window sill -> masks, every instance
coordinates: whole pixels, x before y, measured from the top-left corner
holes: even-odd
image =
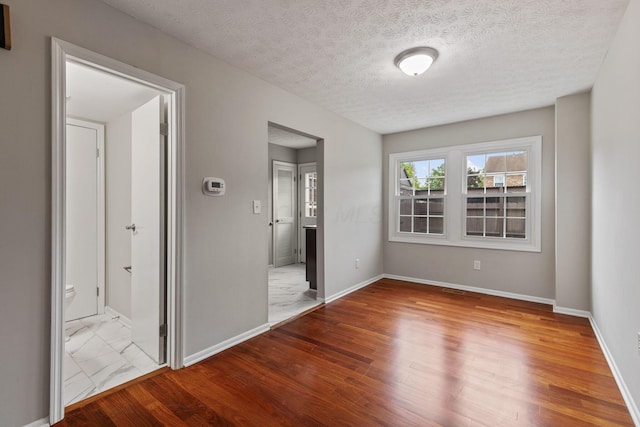
[[[484,239],[466,238],[459,240],[449,240],[444,236],[430,236],[428,237],[414,236],[392,235],[387,239],[391,242],[406,243],[427,245],[446,246],[498,250],[526,252],[535,252],[540,253],[541,249],[540,245],[535,245],[528,241],[523,241],[519,242],[513,241],[498,241],[498,239],[489,241]]]

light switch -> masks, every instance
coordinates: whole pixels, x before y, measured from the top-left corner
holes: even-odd
[[[253,203],[253,213],[256,214],[260,214],[261,212],[261,201],[259,200],[254,200]]]

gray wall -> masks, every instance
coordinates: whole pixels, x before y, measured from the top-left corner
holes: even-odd
[[[267,207],[267,212],[268,224],[273,223],[273,187],[273,160],[297,164],[297,150],[291,148],[269,143],[268,146],[268,174],[267,183],[268,199],[265,204]],[[268,264],[273,266],[273,226],[268,226]]]
[[[2,283],[0,287],[0,411],[2,426],[20,426],[49,415],[50,298],[51,142],[50,36],[54,36],[186,85],[185,209],[186,215],[185,245],[184,350],[188,356],[267,323],[267,214],[253,215],[252,199],[267,200],[267,189],[263,181],[268,172],[267,125],[269,121],[324,137],[323,156],[325,220],[323,259],[327,270],[322,276],[328,297],[382,273],[381,225],[378,207],[382,205],[381,136],[184,44],[96,0],[4,0],[11,6],[13,50],[0,52],[0,129],[1,135],[0,178],[0,267]],[[201,184],[203,176],[217,176],[227,179],[227,195],[217,198],[202,196]],[[357,271],[352,263],[356,256],[363,260]]]
[[[307,148],[295,150],[297,151],[297,163],[300,164],[307,163],[316,162],[317,151],[316,147],[311,147]]]
[[[585,311],[590,311],[590,270],[591,240],[589,231],[591,222],[590,116],[590,92],[558,98],[556,102],[556,258],[555,266],[556,270],[556,305],[560,307]]]
[[[130,319],[131,315],[131,275],[122,268],[131,265],[131,232],[124,227],[131,223],[131,113],[127,113],[122,116],[106,124],[105,161],[106,205],[106,305]]]
[[[477,287],[544,298],[554,298],[554,257],[554,107],[539,109],[383,136],[383,145],[385,186],[383,186],[385,206],[384,272],[389,274]],[[536,253],[402,243],[387,241],[388,183],[388,154],[393,153],[522,137],[542,134],[542,252]],[[473,271],[473,260],[479,260],[483,263],[480,271]]]
[[[592,306],[594,318],[635,402],[637,417],[640,403],[640,357],[637,334],[640,330],[640,267],[639,256],[640,228],[637,223],[640,216],[640,198],[638,194],[638,162],[640,158],[640,51],[637,44],[640,39],[640,0],[631,0],[625,15],[599,74],[592,92],[592,167],[593,173],[592,216]]]

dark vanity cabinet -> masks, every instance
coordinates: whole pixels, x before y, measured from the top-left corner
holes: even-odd
[[[306,259],[305,258],[306,266],[306,279],[310,285],[310,289],[317,290],[317,272],[316,249],[316,226],[305,226],[305,237],[306,245],[305,243]]]

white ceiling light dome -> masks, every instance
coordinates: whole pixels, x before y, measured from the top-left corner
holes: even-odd
[[[404,51],[397,55],[394,62],[397,67],[406,74],[412,76],[417,76],[425,72],[435,61],[438,57],[438,51],[429,47],[416,47]]]

